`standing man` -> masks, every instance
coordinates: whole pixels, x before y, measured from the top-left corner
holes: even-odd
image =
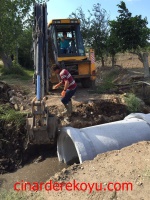
[[[56,64],[56,65],[57,66],[53,67],[53,69],[56,74],[59,74],[61,80],[58,84],[54,86],[54,89],[56,89],[62,85],[64,85],[64,88],[62,92],[61,93],[62,98],[61,101],[64,105],[66,109],[66,112],[70,118],[72,111],[72,104],[71,99],[73,95],[74,95],[76,91],[77,85],[75,81],[69,72],[65,69],[61,69],[61,67],[60,66]]]

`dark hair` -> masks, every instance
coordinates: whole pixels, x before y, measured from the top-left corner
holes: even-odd
[[[63,35],[67,35],[67,32],[63,32]]]
[[[53,68],[53,71],[60,70],[61,69],[60,65],[56,64]]]

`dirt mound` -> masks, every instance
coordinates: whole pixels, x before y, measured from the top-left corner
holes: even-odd
[[[79,103],[73,104],[73,111],[72,115],[69,120],[68,122],[63,114],[62,116],[62,108],[63,107],[59,108],[56,106],[50,106],[49,109],[51,113],[57,115],[59,119],[60,123],[60,126],[71,126],[75,128],[82,128],[94,125],[96,125],[111,122],[119,120],[122,120],[126,115],[127,117],[128,111],[126,105],[116,102],[115,104],[116,98],[111,98],[113,99],[107,100],[102,99],[90,101],[82,103]]]
[[[23,160],[22,155],[23,157],[24,148],[24,144],[26,139],[25,120],[25,116],[23,120],[23,116],[19,113],[14,110],[14,105],[8,100],[10,100],[8,92],[11,90],[10,86],[2,82],[0,82],[0,131],[0,171],[1,175],[3,173],[12,171],[19,168],[21,165]]]
[[[18,127],[16,127],[14,123],[12,123],[6,124],[8,123],[4,121],[0,121],[0,127],[1,131],[0,138],[0,146],[1,150],[0,155],[0,174],[13,171],[18,168],[21,167],[23,160],[24,146],[24,142],[26,137],[26,133],[24,127],[24,125],[22,125]]]
[[[89,126],[101,124],[110,122],[123,119],[127,114],[127,108],[125,105],[121,104],[117,104],[113,102],[104,100],[99,100],[101,101],[90,102],[86,104],[82,104],[82,103],[76,106],[75,111],[72,116],[71,121],[71,126],[75,127],[76,128],[81,128]]]
[[[3,104],[4,102],[4,104],[8,102],[9,100],[8,93],[6,93],[10,90],[10,86],[7,84],[1,81],[0,82],[0,103]]]
[[[30,197],[34,199],[45,199],[49,200],[56,199],[67,199],[65,200],[74,199],[81,199],[85,200],[89,199],[93,200],[98,199],[100,200],[105,199],[110,200],[115,199],[113,200],[121,199],[119,200],[134,199],[149,200],[150,174],[150,161],[149,157],[150,151],[150,142],[139,142],[123,149],[100,154],[92,161],[86,161],[82,164],[79,165],[75,164],[66,169],[65,168],[59,173],[55,174],[55,176],[51,177],[48,181],[50,184],[50,179],[53,183],[57,183],[56,187],[51,190],[47,191],[44,190],[37,193]],[[63,183],[62,191],[58,184],[58,183]],[[94,183],[93,188],[91,191],[88,184],[92,187]],[[67,187],[65,187],[65,183],[69,183]],[[97,187],[95,186],[97,182]]]

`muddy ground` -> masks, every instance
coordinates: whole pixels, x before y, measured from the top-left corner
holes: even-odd
[[[88,91],[84,93],[84,94],[89,96],[83,99],[82,102],[77,102],[73,99],[73,111],[72,115],[68,121],[67,117],[62,114],[64,108],[60,102],[60,98],[61,97],[57,97],[59,101],[58,105],[50,105],[48,102],[50,113],[57,115],[58,120],[60,129],[63,126],[71,126],[77,128],[81,128],[94,125],[101,124],[123,119],[128,113],[127,107],[119,102],[115,102],[117,98],[103,99],[99,99],[99,95],[97,95],[97,98],[90,98],[94,94],[89,94]],[[1,155],[0,166],[0,173],[3,174],[9,172],[11,172],[24,166],[28,161],[29,154],[36,154],[32,152],[39,152],[33,159],[33,161],[30,157],[30,162],[33,162],[36,157],[43,157],[44,151],[39,151],[39,147],[35,148],[36,149],[30,148],[26,149],[27,141],[28,140],[26,126],[25,121],[17,126],[13,121],[9,122],[4,120],[0,120],[1,136],[0,145],[1,143],[1,152],[0,157]],[[16,103],[11,101],[12,97],[10,97],[9,92],[13,89],[6,84],[1,82],[1,95],[0,99],[3,109],[1,111],[1,115],[5,113],[9,108],[14,110],[19,107],[20,107],[19,102],[17,108]],[[79,89],[74,99],[78,99],[78,95],[83,94],[82,88],[81,89],[79,85]],[[56,98],[52,94],[49,98],[50,102],[52,98]],[[56,155],[56,150],[55,153],[52,147],[54,154],[52,152],[51,156]],[[14,97],[18,93],[14,89]],[[24,114],[24,120],[27,116],[27,114]],[[58,90],[57,95],[61,96]],[[48,150],[51,151],[51,149]]]
[[[101,181],[105,185],[111,181],[121,182],[126,181],[133,182],[134,190],[127,192],[94,192],[91,194],[87,194],[87,192],[69,192],[63,191],[62,193],[54,192],[50,194],[41,192],[37,196],[29,196],[29,199],[71,199],[119,199],[136,199],[145,200],[149,199],[149,193],[148,189],[150,186],[149,171],[150,162],[149,157],[150,149],[149,151],[150,144],[146,142],[139,143],[130,147],[125,148],[120,151],[109,152],[98,156],[92,161],[87,161],[81,165],[74,165],[53,177],[52,176],[66,166],[59,166],[56,160],[56,149],[49,149],[39,150],[39,148],[33,150],[29,152],[29,158],[23,163],[21,157],[25,158],[24,150],[22,149],[23,145],[25,125],[23,127],[23,131],[16,132],[16,127],[5,125],[1,123],[2,137],[8,140],[11,139],[11,145],[1,140],[0,169],[3,174],[0,178],[0,188],[12,189],[14,182],[21,179],[32,182],[37,181],[45,181],[51,179],[57,180],[58,176],[60,177],[60,181],[72,181],[74,178],[80,182],[97,182]],[[122,94],[130,89],[130,87],[113,90],[105,94],[98,94],[90,90],[84,89],[79,85],[76,95],[73,98],[73,114],[69,120],[64,116],[62,115],[63,107],[60,101],[60,96],[61,90],[53,91],[49,94],[47,104],[51,113],[57,115],[59,122],[59,127],[68,126],[79,128],[100,124],[123,119],[129,112],[122,100]],[[23,93],[15,86],[10,89],[15,91],[13,96],[17,97],[10,100],[11,97],[8,94],[8,89],[4,89],[0,97],[3,104],[7,104],[11,107],[24,112],[30,110],[30,102],[34,95],[31,83],[29,83],[29,96]],[[120,74],[115,82],[117,84],[124,84],[134,79],[133,76],[143,76],[142,69],[141,67],[137,69],[138,65],[135,64],[135,59],[126,59],[127,67],[131,66],[131,60],[134,66],[131,70],[125,69],[121,69]],[[142,106],[141,112],[148,113],[150,112],[149,104]],[[100,74],[103,74],[106,69],[100,68]],[[98,84],[101,83],[101,75],[98,80]],[[9,133],[11,137],[8,138],[6,133]],[[47,167],[49,164],[51,167]]]

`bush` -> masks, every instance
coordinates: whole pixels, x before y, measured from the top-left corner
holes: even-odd
[[[14,79],[18,78],[22,80],[28,80],[32,78],[33,74],[33,69],[32,71],[30,70],[26,70],[17,63],[13,61],[13,66],[10,68],[2,67],[0,70],[2,75],[1,76],[2,81],[3,79],[7,78],[12,79],[10,78]]]
[[[27,74],[22,67],[18,64],[14,62],[13,61],[13,66],[10,68],[3,67],[1,71],[3,75],[8,75],[13,74],[23,76],[27,76]]]
[[[105,74],[103,76],[103,81],[101,85],[97,87],[97,92],[99,93],[103,93],[109,91],[109,90],[114,88],[115,87],[113,82],[119,74],[119,70],[118,69],[115,69],[111,70]]]
[[[125,104],[126,104],[129,111],[129,112],[133,113],[131,112],[139,112],[141,108],[141,100],[134,95],[135,94],[130,93],[125,96],[124,97]]]

